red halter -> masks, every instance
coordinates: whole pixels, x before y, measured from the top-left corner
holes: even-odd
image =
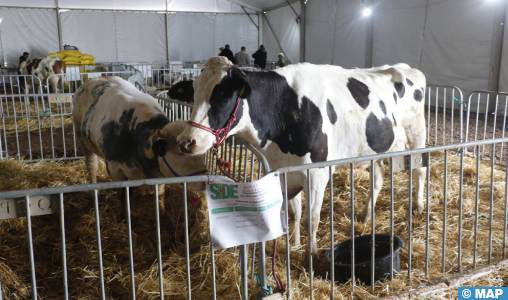
[[[187,121],[190,125],[204,130],[214,135],[217,141],[213,144],[213,148],[216,149],[224,142],[232,127],[234,123],[237,119],[237,111],[241,100],[238,96],[233,110],[227,121],[225,126],[221,128],[217,129],[213,129],[196,122],[192,121]]]

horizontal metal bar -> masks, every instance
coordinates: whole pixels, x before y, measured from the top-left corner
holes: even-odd
[[[59,193],[82,192],[86,191],[110,189],[130,187],[136,187],[144,185],[169,184],[180,184],[184,182],[190,183],[197,182],[229,183],[233,181],[229,178],[224,176],[214,175],[201,175],[199,176],[187,176],[183,177],[161,178],[126,181],[109,182],[92,184],[78,185],[74,185],[63,187],[59,187],[36,189],[31,189],[15,191],[0,192],[0,199],[17,198],[27,196],[38,196],[55,194]]]
[[[345,165],[351,163],[356,163],[374,160],[386,159],[392,157],[411,155],[457,149],[470,147],[478,145],[487,145],[508,142],[508,138],[500,138],[494,139],[477,141],[446,145],[423,148],[413,150],[409,150],[393,152],[388,152],[380,154],[369,155],[350,158],[340,159],[321,162],[301,165],[286,167],[278,169],[276,170],[281,173],[288,172],[303,171],[308,169],[319,168],[324,168],[330,166]]]

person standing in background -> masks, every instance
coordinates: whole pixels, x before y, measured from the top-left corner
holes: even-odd
[[[264,69],[266,68],[267,54],[267,53],[263,45],[260,45],[259,49],[251,56],[254,58],[254,64],[259,67],[259,68]]]
[[[246,51],[246,47],[242,46],[241,49],[241,51],[235,54],[235,56],[236,64],[241,67],[244,66],[249,66],[250,64],[250,58],[247,52]]]
[[[278,67],[283,67],[287,65],[288,65],[288,63],[283,53],[284,52],[280,52],[278,55],[278,59],[276,65]]]
[[[228,44],[226,44],[224,48],[219,55],[219,56],[223,56],[227,58],[234,64],[235,62],[235,58],[233,53],[230,49],[230,45]]]

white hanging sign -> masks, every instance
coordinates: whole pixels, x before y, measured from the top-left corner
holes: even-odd
[[[284,234],[286,230],[283,225],[284,213],[282,209],[283,199],[279,177],[277,173],[272,173],[257,181],[246,183],[226,184],[212,183],[207,185],[206,194],[208,205],[211,235],[213,245],[215,249],[223,249],[240,245],[253,243],[262,242],[274,239]]]

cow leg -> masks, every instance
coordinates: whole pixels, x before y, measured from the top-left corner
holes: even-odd
[[[374,174],[373,195],[373,199],[370,199],[365,208],[362,214],[361,219],[364,223],[370,220],[372,209],[375,209],[375,205],[378,197],[383,185],[384,177],[383,165],[381,161],[376,161],[374,164]]]
[[[92,153],[85,153],[85,163],[87,171],[89,178],[89,182],[92,183],[96,183],[97,181],[98,160],[98,158],[96,154]]]
[[[424,148],[426,145],[426,133],[425,118],[424,114],[421,114],[417,117],[416,122],[412,123],[406,132],[408,139],[408,145],[410,149],[415,149]],[[420,167],[415,169],[417,180],[417,193],[416,191],[417,209],[419,214],[423,213],[424,207],[424,202],[423,198],[424,194],[426,167]]]
[[[57,93],[58,91],[58,87],[59,77],[55,75],[51,75],[48,79],[48,88],[49,88],[51,93]]]
[[[310,173],[311,178],[311,182],[310,191],[306,194],[307,196],[311,195],[311,204],[310,211],[312,222],[311,232],[308,233],[311,239],[311,254],[318,254],[317,239],[317,231],[319,226],[320,220],[320,214],[324,196],[325,189],[329,179],[328,170],[326,169],[317,169]],[[308,223],[309,221],[307,217],[306,228],[309,228]]]
[[[293,232],[294,244],[292,244],[296,247],[300,247],[301,243],[300,227],[301,223],[302,209],[302,197],[301,192],[294,197],[294,198],[289,200],[289,204],[290,208],[293,218]]]

